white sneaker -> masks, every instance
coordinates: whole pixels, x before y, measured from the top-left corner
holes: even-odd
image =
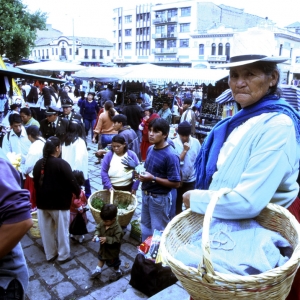
[[[79,237],[78,242],[81,244],[82,243],[84,239],[84,235],[83,235]]]
[[[90,278],[94,279],[95,278],[101,275],[101,271],[97,269],[93,270],[90,274]]]

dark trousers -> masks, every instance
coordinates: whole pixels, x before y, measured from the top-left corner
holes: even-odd
[[[183,182],[181,188],[180,186],[177,190],[176,210],[176,215],[180,214],[182,211],[182,197],[184,193],[190,190],[194,190],[195,186],[195,181],[191,182]]]
[[[114,189],[120,191],[124,191],[131,192],[132,190],[133,182],[128,185],[126,186],[113,186]]]
[[[22,286],[18,280],[17,279],[13,279],[9,284],[6,290],[0,287],[0,300],[19,300],[23,299],[23,290]]]

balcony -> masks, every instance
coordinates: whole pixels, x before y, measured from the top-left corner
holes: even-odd
[[[177,38],[178,36],[177,32],[171,32],[167,33],[161,33],[153,34],[152,37],[154,39],[164,39],[173,38]]]
[[[178,18],[177,16],[169,17],[162,15],[163,16],[158,17],[153,20],[153,24],[161,24],[172,23],[176,23],[178,22]]]
[[[226,62],[227,60],[227,56],[225,55],[211,55],[207,57],[207,61],[218,62]]]
[[[170,48],[156,48],[152,50],[152,53],[155,54],[173,54],[178,52],[178,48],[174,47]]]

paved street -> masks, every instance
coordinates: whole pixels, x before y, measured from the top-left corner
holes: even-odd
[[[137,253],[136,247],[138,242],[129,237],[130,230],[127,230],[122,242],[121,253],[121,257],[122,263],[121,268],[125,275],[117,282],[110,284],[109,280],[109,276],[113,271],[105,266],[100,279],[90,280],[89,273],[97,264],[97,252],[99,248],[99,244],[91,241],[93,235],[95,224],[93,217],[88,211],[88,233],[82,245],[75,243],[71,240],[71,250],[75,255],[75,259],[65,264],[61,265],[57,263],[48,263],[43,252],[42,242],[41,239],[33,239],[29,233],[22,240],[22,244],[29,269],[30,281],[26,299],[34,300],[39,299],[47,300],[48,299],[84,299],[88,300],[95,299],[126,299],[122,297],[118,298],[117,296],[127,295],[128,299],[144,299],[148,297],[135,290],[129,285],[130,275],[130,271],[135,257]],[[102,189],[100,174],[100,166],[93,163],[97,160],[93,153],[98,148],[93,143],[87,142],[90,148],[89,153],[89,170],[92,192]],[[140,204],[134,215],[133,219],[137,219],[140,214]],[[138,196],[139,204],[141,200],[141,194],[139,190]]]

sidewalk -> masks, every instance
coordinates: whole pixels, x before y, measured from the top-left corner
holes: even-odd
[[[87,212],[89,221],[87,227],[89,233],[85,236],[85,240],[81,245],[70,240],[71,250],[75,255],[75,259],[60,266],[57,262],[48,263],[43,252],[42,241],[31,237],[29,233],[25,235],[21,242],[27,262],[30,278],[26,298],[28,300],[92,300],[96,299],[107,300],[123,300],[128,299],[132,300],[143,299],[147,299],[147,296],[136,290],[129,285],[130,275],[131,270],[137,251],[138,242],[130,237],[130,224],[122,241],[120,257],[122,262],[121,267],[124,275],[121,279],[113,283],[109,283],[109,276],[114,271],[105,266],[102,272],[101,277],[93,280],[89,279],[89,273],[97,266],[97,253],[99,249],[99,243],[91,242],[96,224],[93,217],[90,212]],[[93,164],[98,160],[93,153],[97,150],[97,146],[88,140],[89,154],[89,173],[92,192],[103,189],[100,177],[100,165]],[[186,294],[179,283],[169,288],[154,296],[155,300],[162,299],[166,300],[171,299],[185,299],[181,296]],[[141,212],[141,189],[137,191],[138,206],[132,219],[139,219]],[[171,298],[165,296],[169,294]]]

